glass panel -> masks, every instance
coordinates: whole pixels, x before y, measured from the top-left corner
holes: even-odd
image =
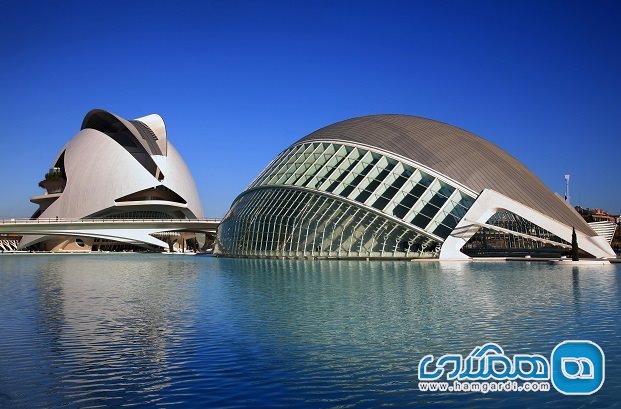
[[[385,209],[384,208],[389,203],[389,199],[388,199],[384,197],[379,197],[371,206],[379,210]]]
[[[439,224],[433,232],[433,234],[434,234],[445,239],[449,236],[452,230],[452,229],[442,224]]]
[[[408,213],[409,209],[410,208],[401,205],[397,205],[394,209],[393,211],[393,215],[401,219]]]
[[[373,168],[374,164],[377,160],[378,159],[374,159],[371,163],[367,164],[359,174],[352,180],[350,184],[341,191],[340,195],[344,197],[347,197],[352,191],[360,182],[369,171]]]
[[[338,177],[326,190],[328,192],[333,192],[336,187],[341,183],[353,168],[357,165],[357,161],[353,160],[352,160],[350,164],[348,166]]]
[[[427,227],[426,226],[431,220],[432,219],[428,217],[421,213],[420,213],[412,220],[412,224],[413,224],[421,228]]]

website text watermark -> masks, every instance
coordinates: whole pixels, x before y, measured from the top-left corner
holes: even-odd
[[[551,390],[550,384],[559,392],[568,395],[589,395],[598,391],[605,381],[605,358],[603,350],[594,342],[587,340],[568,340],[560,343],[553,349],[550,358],[537,354],[516,354],[511,357],[507,356],[501,346],[491,342],[474,348],[467,356],[456,354],[445,354],[435,359],[433,355],[426,355],[420,361],[418,367],[419,390],[433,392],[546,392]]]

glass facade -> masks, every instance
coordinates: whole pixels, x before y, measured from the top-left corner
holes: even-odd
[[[491,227],[481,227],[462,248],[463,253],[472,257],[476,256],[513,255],[519,256],[528,255],[541,255],[557,256],[571,248],[570,243],[561,239],[557,236],[534,224],[526,219],[508,211],[499,211],[485,223]]]
[[[437,257],[440,250],[440,243],[402,224],[383,217],[376,213],[335,198],[303,190],[280,188],[269,188],[250,191],[234,203],[227,217],[218,228],[218,252],[230,256],[245,257],[316,257],[339,258],[394,258]]]
[[[220,226],[217,252],[228,256],[346,257],[437,257],[442,243],[472,205],[476,197],[448,183],[398,159],[370,149],[338,143],[322,142],[308,142],[293,146],[281,153],[234,203]]]

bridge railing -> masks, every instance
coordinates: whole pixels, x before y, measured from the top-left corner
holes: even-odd
[[[0,219],[0,224],[42,224],[65,223],[125,223],[129,222],[136,223],[159,223],[163,222],[168,223],[220,223],[221,219],[212,218],[190,219],[137,219],[125,219],[103,218],[87,218],[83,219],[69,218],[13,218],[11,219]]]

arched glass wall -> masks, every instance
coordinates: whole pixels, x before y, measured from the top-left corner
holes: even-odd
[[[370,149],[338,143],[322,142],[309,142],[293,146],[280,154],[236,201],[223,221],[219,231],[220,247],[216,250],[222,254],[238,256],[280,256],[301,257],[305,256],[350,257],[437,257],[441,244],[465,214],[475,200],[472,195],[443,180],[400,160]],[[296,231],[297,239],[280,237],[292,229]],[[304,233],[303,223],[310,236],[301,243]],[[320,240],[314,228],[323,233]],[[283,224],[289,227],[283,232],[280,228]]]
[[[403,224],[388,219],[379,214],[332,197],[303,190],[288,188],[266,188],[250,191],[235,202],[219,228],[216,253],[240,257],[274,257],[397,258],[438,257],[441,243],[417,232]]]
[[[474,202],[474,197],[444,181],[401,161],[368,149],[343,144],[314,142],[296,145],[285,151],[265,169],[249,188],[264,186],[294,186],[334,194],[380,211],[390,216],[411,224],[413,228],[441,241],[446,238]]]

